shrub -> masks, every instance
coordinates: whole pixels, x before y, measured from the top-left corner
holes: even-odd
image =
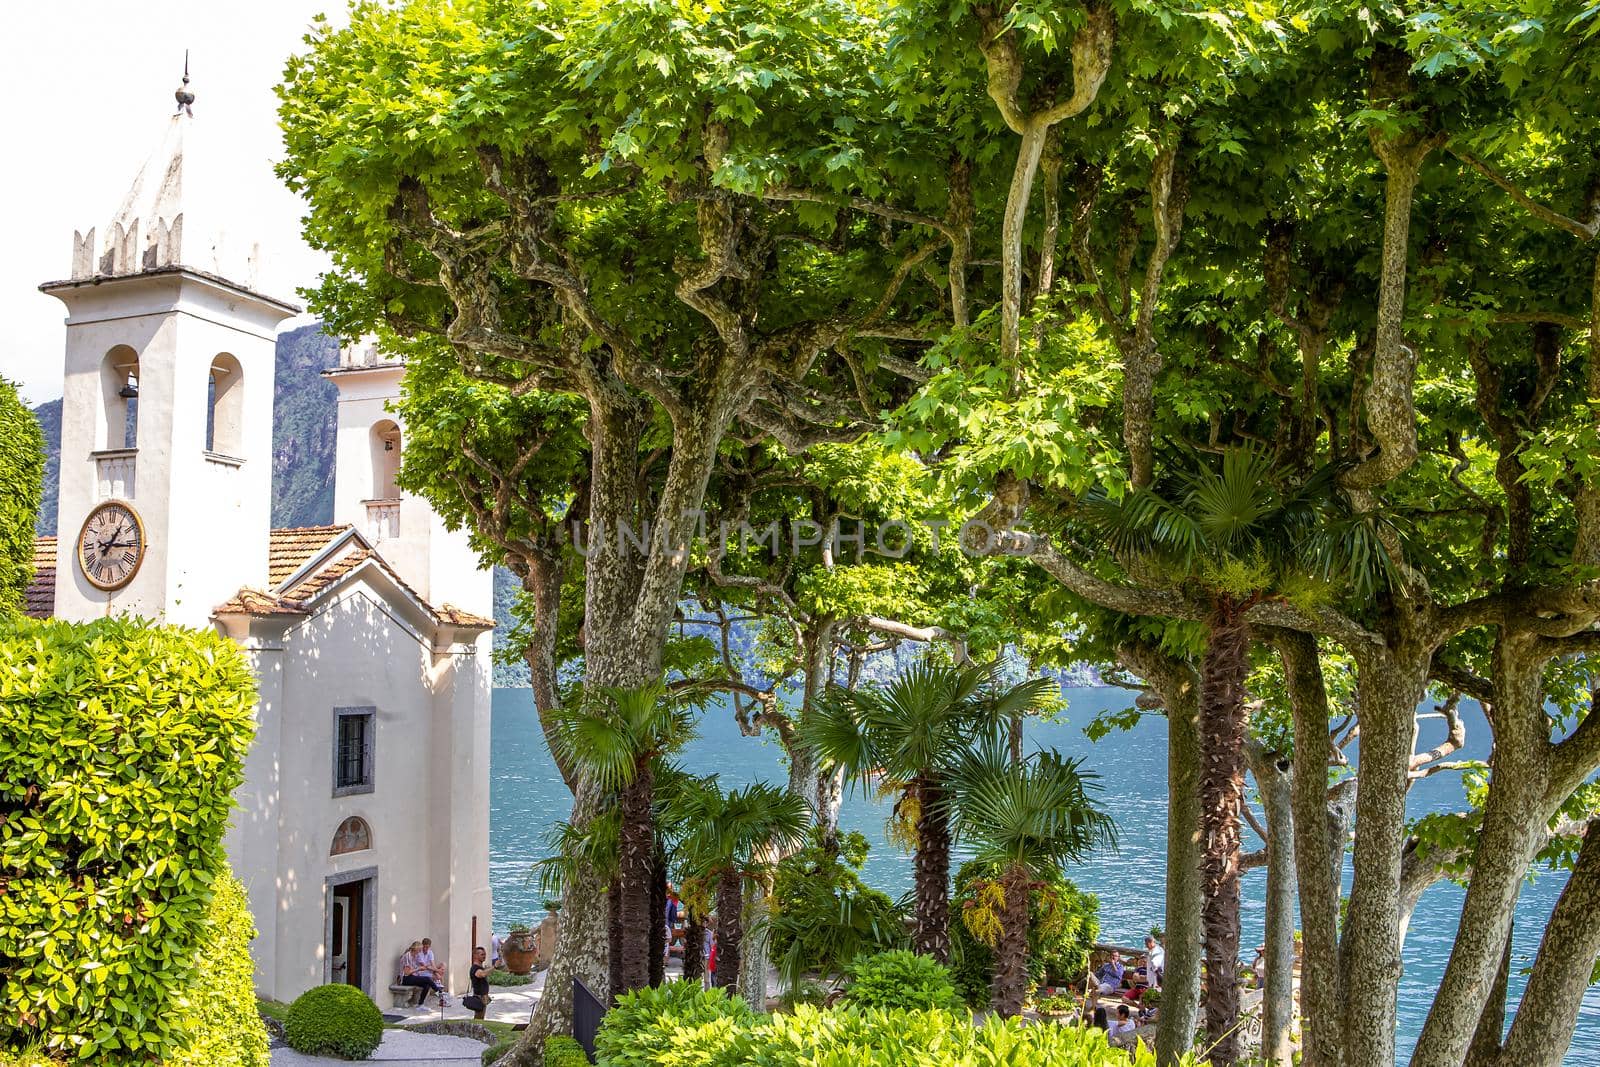
[[[530,984],[536,979],[533,975],[517,975],[505,970],[494,969],[490,971],[487,977],[487,981],[491,986],[512,987]]]
[[[22,402],[13,383],[0,377],[0,617],[14,613],[32,578],[35,525],[43,494],[44,440],[37,420]]]
[[[895,950],[857,960],[849,970],[851,981],[842,998],[849,1005],[866,1008],[947,1009],[959,1006],[960,998],[948,969],[930,957],[905,950]]]
[[[695,982],[676,981],[623,994],[605,1017],[596,1039],[597,1063],[611,1067],[724,1067],[746,1062],[743,1035],[756,1017],[746,1003],[720,989],[703,989]]]
[[[967,1067],[972,1064],[1025,1064],[1037,1067],[1154,1067],[1154,1056],[1147,1047],[1131,1052],[1109,1046],[1105,1031],[1075,1026],[1038,1026],[1015,1019],[990,1018],[975,1026],[965,1011],[799,1007],[790,1015],[757,1016],[750,1013],[721,1018],[723,1045],[693,1040],[696,1025],[673,1004],[659,1004],[659,1016],[636,1012],[615,1021],[609,1014],[600,1031],[607,1050],[628,1050],[626,1059],[604,1050],[598,1059],[602,1067],[626,1063],[640,1067],[730,1067],[753,1064],[763,1067],[905,1067]],[[1181,1067],[1195,1067],[1191,1054],[1178,1061]]]
[[[309,989],[292,1003],[285,1027],[284,1041],[294,1050],[309,1055],[333,1055],[354,1060],[368,1059],[381,1043],[383,1028],[382,1015],[374,1003],[358,988],[343,984],[330,984]]]
[[[54,1054],[110,1065],[167,1059],[203,1038],[206,1021],[193,1009],[192,985],[220,876],[227,868],[221,842],[253,728],[254,682],[236,645],[214,633],[157,626],[125,618],[107,618],[83,625],[25,619],[0,621],[0,865],[10,884],[0,898],[0,955],[7,978],[0,986],[0,1048],[43,1047]]]
[[[825,848],[817,829],[809,846],[781,860],[775,870],[769,931],[771,956],[788,986],[796,986],[805,972],[812,969],[826,975],[841,973],[856,957],[906,946],[907,939],[901,911],[887,894],[867,886],[858,875],[868,850],[866,838],[858,832],[839,834],[837,849]]]
[[[249,945],[256,932],[244,886],[228,871],[216,880],[205,936],[199,949],[198,964],[187,989],[188,1013],[192,1021],[191,1037],[185,1047],[166,1061],[171,1067],[266,1067],[270,1059],[267,1034],[254,993],[254,971]]]
[[[547,1038],[544,1046],[543,1067],[588,1067],[589,1061],[587,1055],[578,1041],[571,1037],[560,1035],[554,1035]]]
[[[1072,984],[1087,971],[1091,947],[1099,935],[1098,897],[1078,890],[1072,882],[1059,874],[1031,893],[1028,964],[1031,984]],[[997,876],[998,868],[975,860],[963,864],[957,872],[951,904],[951,968],[957,988],[970,1006],[987,1007],[994,964],[993,951],[973,934],[964,918],[979,905],[974,883]]]

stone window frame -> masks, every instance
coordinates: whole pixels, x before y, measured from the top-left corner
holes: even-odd
[[[332,797],[337,797],[374,793],[376,777],[376,734],[377,710],[374,706],[334,707],[334,725],[331,749],[332,763]],[[342,721],[346,718],[359,716],[367,718],[366,738],[364,767],[365,771],[364,781],[348,785],[340,785],[340,738]]]

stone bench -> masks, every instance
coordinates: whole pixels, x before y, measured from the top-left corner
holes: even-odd
[[[407,1009],[418,1006],[428,991],[425,987],[415,986],[397,983],[393,983],[388,986],[392,998],[394,1007]]]

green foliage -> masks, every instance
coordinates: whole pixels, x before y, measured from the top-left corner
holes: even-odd
[[[696,982],[674,981],[655,988],[644,988],[622,995],[605,1016],[595,1042],[597,1063],[611,1067],[687,1067],[702,1063],[737,1063],[735,1052],[746,1045],[739,1038],[755,1017],[748,1004],[720,989],[704,989]]]
[[[344,984],[330,984],[309,989],[292,1003],[285,1026],[284,1040],[292,1048],[307,1055],[332,1055],[353,1060],[368,1059],[381,1043],[383,1031],[382,1014],[373,1002],[358,988]]]
[[[35,526],[42,500],[45,457],[44,440],[38,420],[22,403],[14,384],[0,377],[0,615],[15,613],[32,578]]]
[[[208,1020],[193,1008],[195,976],[207,938],[221,935],[208,919],[226,867],[222,840],[253,729],[254,679],[235,644],[210,631],[187,631],[116,617],[81,625],[24,619],[0,624],[0,865],[7,872],[8,891],[0,895],[0,957],[7,960],[7,979],[0,989],[0,1046],[19,1047],[36,1042],[55,1052],[108,1065],[175,1056],[203,1035]]]
[[[1056,750],[1038,750],[1019,762],[1012,762],[1004,734],[996,733],[964,754],[950,781],[956,804],[955,834],[975,850],[976,859],[1023,870],[1031,877],[1050,877],[1066,863],[1081,860],[1096,847],[1116,847],[1115,821],[1096,805],[1098,775],[1081,769],[1081,760],[1063,758]]]
[[[173,1067],[266,1067],[269,1061],[268,1039],[254,993],[254,966],[249,946],[256,933],[245,888],[231,872],[225,872],[216,879],[205,935],[197,953],[198,963],[186,990],[192,1037],[183,1049],[165,1061]]]
[[[552,1035],[546,1039],[543,1052],[543,1067],[587,1067],[589,1060],[582,1047],[576,1039],[565,1035]],[[494,1062],[486,1058],[484,1063]]]
[[[1059,871],[1031,891],[1028,962],[1031,984],[1070,984],[1087,971],[1091,948],[1099,936],[1098,897],[1079,889]],[[967,914],[983,905],[978,896],[983,886],[994,881],[1002,872],[997,864],[972,860],[963,864],[956,873],[951,903],[952,919],[951,928],[952,972],[959,991],[970,1005],[980,1008],[988,1004],[994,965],[994,951],[974,934],[965,920]]]
[[[768,866],[763,858],[771,848],[784,850],[803,841],[812,816],[806,801],[780,787],[758,782],[726,793],[722,792],[715,776],[685,782],[668,803],[664,820],[684,828],[679,844],[679,859],[693,876],[714,880],[734,872],[745,878],[764,880]]]
[[[721,997],[726,1008],[694,999],[684,1006],[651,996],[649,1011],[609,1012],[596,1042],[600,1067],[816,1067],[970,1067],[975,1064],[1024,1064],[1036,1067],[1154,1067],[1154,1053],[1142,1046],[1134,1052],[1109,1047],[1104,1031],[1074,1026],[1039,1026],[1016,1019],[989,1018],[975,1026],[965,1011],[796,1007],[793,1013],[759,1016],[732,1007],[733,1002],[716,992],[701,997]],[[1177,1061],[1177,1067],[1196,1067],[1197,1059],[1191,1053]]]
[[[517,975],[508,971],[495,969],[490,971],[487,980],[491,986],[510,987],[531,984],[535,979],[535,975]],[[511,932],[516,933],[515,928]]]
[[[887,894],[866,885],[858,875],[868,848],[866,837],[854,831],[839,834],[837,849],[824,846],[820,830],[814,830],[809,845],[779,861],[774,872],[769,923],[770,952],[788,986],[795,986],[805,971],[818,971],[826,976],[839,973],[859,955],[903,947],[906,940],[902,912]]]
[[[660,683],[636,688],[605,688],[595,695],[599,698],[560,710],[556,723],[555,749],[576,765],[585,767],[604,790],[617,791],[632,783],[654,758],[676,751],[693,736],[692,719],[684,705],[668,698]]]
[[[855,960],[848,969],[850,981],[842,998],[850,1005],[863,1008],[954,1009],[960,1003],[949,969],[929,957],[906,950],[892,950]]]

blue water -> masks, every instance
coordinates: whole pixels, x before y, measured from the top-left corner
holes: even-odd
[[[1078,885],[1099,895],[1103,937],[1135,944],[1151,926],[1162,923],[1166,822],[1166,721],[1159,715],[1144,716],[1136,727],[1092,743],[1081,730],[1099,711],[1127,707],[1129,694],[1115,689],[1069,689],[1067,712],[1055,721],[1029,723],[1029,741],[1082,757],[1101,777],[1103,804],[1119,824],[1118,850],[1100,853],[1067,873]],[[503,689],[494,693],[492,734],[491,873],[498,927],[541,916],[540,895],[527,877],[531,863],[545,854],[545,839],[551,825],[569,814],[571,799],[545,748],[529,690]],[[1452,945],[1463,893],[1454,883],[1439,883],[1426,893],[1411,923],[1405,946],[1397,1031],[1400,1060],[1408,1058]],[[696,773],[717,773],[725,785],[787,780],[777,743],[741,736],[730,713],[707,712],[699,722],[699,735],[683,752],[683,764]],[[862,875],[868,882],[898,897],[910,889],[910,858],[884,841],[887,804],[858,792],[846,797],[840,825],[863,833],[873,845]],[[1545,923],[1566,876],[1546,873],[1524,887],[1519,901],[1513,946],[1512,1001],[1519,995]],[[1565,1064],[1569,1067],[1600,1067],[1600,987],[1590,989]],[[1411,815],[1461,808],[1463,801],[1458,778],[1444,773],[1416,784],[1409,801]],[[1243,922],[1246,949],[1261,943],[1265,870],[1246,874]],[[1456,758],[1487,759],[1489,733],[1477,706],[1464,706],[1469,745]],[[1429,749],[1443,737],[1443,724],[1426,720],[1420,747]],[[1247,848],[1259,844],[1247,831]]]

